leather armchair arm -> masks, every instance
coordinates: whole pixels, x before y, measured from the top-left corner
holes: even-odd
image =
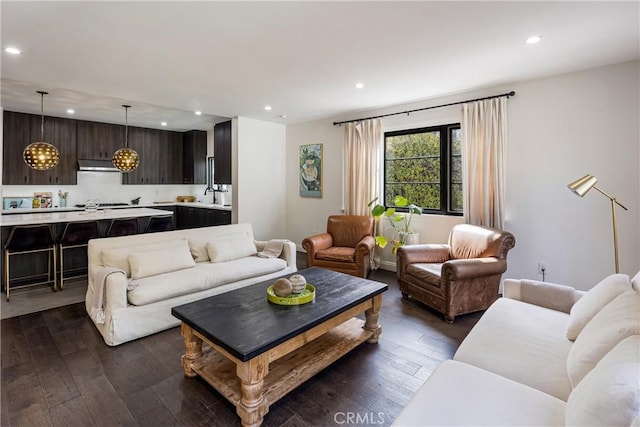
[[[448,281],[461,280],[504,273],[507,267],[507,263],[505,259],[501,259],[492,257],[486,258],[458,259],[446,261],[443,265],[442,270],[441,277]]]
[[[326,249],[333,246],[333,237],[328,233],[321,233],[305,238],[302,243],[303,248],[307,251],[307,254],[315,254],[315,252]]]
[[[424,263],[442,263],[450,259],[450,247],[446,244],[420,244],[418,245],[413,245],[403,246],[398,249],[398,258],[401,259],[403,264]]]
[[[361,254],[364,256],[368,254],[374,249],[375,245],[375,239],[371,236],[366,236],[356,245],[355,249],[357,254]]]
[[[371,236],[366,236],[355,246],[355,261],[357,265],[363,265],[365,257],[369,255],[375,246],[375,239]]]

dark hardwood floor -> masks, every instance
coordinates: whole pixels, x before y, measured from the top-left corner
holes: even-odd
[[[179,361],[184,349],[179,327],[115,347],[106,346],[85,312],[84,302],[1,321],[1,426],[223,426],[240,425],[234,407],[202,380],[185,378]],[[372,272],[369,278],[387,283],[390,289],[384,295],[379,322],[383,329],[378,345],[365,343],[271,406],[264,420],[266,426],[390,425],[402,408],[440,362],[451,357],[462,340],[480,317],[480,313],[457,317],[454,325],[446,324],[440,316],[417,302],[402,300],[394,273],[385,271]]]

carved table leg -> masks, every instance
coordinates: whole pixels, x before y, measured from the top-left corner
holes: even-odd
[[[381,326],[378,324],[379,310],[382,304],[382,294],[378,294],[372,298],[373,306],[369,309],[365,311],[365,324],[363,328],[374,333],[367,341],[370,343],[377,343],[382,330]]]
[[[240,416],[243,426],[249,426],[256,427],[261,425],[264,417],[269,409],[268,403],[263,394],[263,381],[268,373],[268,366],[267,359],[261,355],[250,360],[237,365],[237,375],[240,380],[242,397],[236,406],[236,412]]]
[[[181,363],[186,377],[194,377],[198,374],[192,369],[192,363],[202,355],[202,340],[193,334],[193,330],[189,326],[182,322],[181,327],[181,333],[184,338],[185,344],[185,353],[181,358]]]

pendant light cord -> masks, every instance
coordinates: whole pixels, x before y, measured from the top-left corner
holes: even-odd
[[[41,141],[44,141],[44,106],[43,108],[44,102],[44,95],[49,93],[47,92],[41,91],[37,91],[37,93],[41,94]]]
[[[128,148],[128,108],[132,107],[129,105],[122,105],[125,109],[125,148]]]

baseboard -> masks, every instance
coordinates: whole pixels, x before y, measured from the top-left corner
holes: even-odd
[[[382,260],[379,268],[385,270],[389,271],[396,272],[396,262],[386,261]]]

